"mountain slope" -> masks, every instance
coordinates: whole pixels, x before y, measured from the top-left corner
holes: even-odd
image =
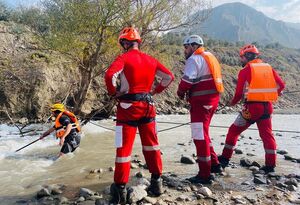
[[[284,22],[275,20],[270,18],[266,16],[262,13],[244,4],[240,3],[228,3],[214,8],[211,14],[207,20],[199,26],[190,29],[191,33],[206,34],[213,38],[234,42],[238,41],[242,41],[250,43],[253,42],[257,42],[264,45],[277,42],[285,46],[293,48],[300,48],[300,30],[294,28]]]

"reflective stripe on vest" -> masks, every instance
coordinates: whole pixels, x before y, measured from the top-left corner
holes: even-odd
[[[276,101],[278,97],[277,86],[273,73],[272,67],[269,64],[265,63],[250,63],[251,75],[251,81],[245,94],[247,99],[247,101],[254,101],[263,102],[272,101],[270,102]]]
[[[209,90],[205,90],[192,92],[190,95],[190,97],[199,96],[211,94],[218,93],[217,90],[213,89]]]
[[[265,149],[265,153],[268,154],[276,154],[276,150],[269,149]]]
[[[118,163],[125,163],[130,162],[131,158],[131,156],[127,156],[129,157],[116,157],[115,162]]]
[[[211,161],[211,157],[210,156],[208,157],[201,157],[199,156],[197,157],[198,161],[206,162]]]
[[[146,151],[155,151],[160,150],[160,149],[158,145],[153,145],[155,146],[143,146],[143,150]]]
[[[194,54],[202,56],[206,62],[210,70],[212,77],[213,77],[216,88],[219,93],[224,92],[224,88],[222,80],[221,69],[221,67],[218,61],[215,56],[211,53],[209,52],[205,52],[203,47],[199,47],[194,53]]]
[[[187,81],[185,82],[195,84],[197,83],[209,80],[212,80],[213,78],[214,77],[210,74],[206,75],[204,75],[199,77],[199,78],[194,79],[190,79],[188,76],[184,75],[182,78],[182,80]]]

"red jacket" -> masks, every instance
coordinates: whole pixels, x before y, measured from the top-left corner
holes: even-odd
[[[119,78],[120,82],[120,88],[119,92],[123,94],[146,93],[150,93],[156,75],[161,78],[160,82],[153,88],[156,93],[162,92],[174,79],[174,77],[172,73],[156,59],[136,49],[131,50],[118,56],[115,60],[110,66],[106,72],[105,76],[105,80],[108,92],[111,95],[115,95],[117,91],[117,84],[116,82]]]

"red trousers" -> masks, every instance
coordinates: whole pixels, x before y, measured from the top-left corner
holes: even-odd
[[[114,180],[116,184],[125,184],[129,181],[131,157],[132,149],[137,129],[138,129],[140,135],[144,157],[150,173],[158,175],[162,175],[162,161],[161,156],[156,129],[156,122],[152,121],[147,123],[143,123],[136,126],[130,125],[125,120],[131,121],[138,120],[145,116],[155,118],[155,108],[151,105],[145,102],[135,102],[133,103],[121,103],[118,105],[117,112],[116,139],[115,140],[117,150],[116,151],[115,169],[114,176]]]
[[[197,156],[198,160],[199,172],[198,174],[201,178],[206,179],[210,176],[211,170],[211,165],[215,165],[219,164],[218,159],[213,147],[209,134],[209,127],[212,117],[216,110],[218,105],[218,100],[214,103],[210,103],[210,105],[205,105],[193,102],[191,105],[190,116],[191,114],[191,124],[192,136],[194,143],[196,147]]]
[[[244,110],[241,112],[249,111],[250,115],[250,120],[243,119],[242,113],[238,115],[234,123],[230,127],[227,134],[224,148],[222,154],[222,156],[228,159],[232,157],[233,152],[239,136],[242,132],[248,128],[252,123],[256,122],[259,132],[259,134],[262,140],[265,151],[265,166],[276,166],[276,142],[274,137],[272,133],[272,129],[271,116],[268,118],[261,116],[266,115],[271,115],[273,111],[272,104],[270,103],[251,103],[249,104],[245,104]],[[260,119],[264,117],[266,119]]]

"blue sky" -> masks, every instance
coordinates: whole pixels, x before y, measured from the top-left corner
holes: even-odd
[[[300,23],[300,0],[238,0],[240,1],[234,0],[212,0],[213,4],[213,6],[217,6],[226,3],[237,2],[241,2],[246,4],[264,13],[268,16],[277,20],[281,20],[289,22]],[[25,6],[36,5],[41,1],[39,0],[1,0],[3,1],[9,5],[15,7],[21,5]]]

